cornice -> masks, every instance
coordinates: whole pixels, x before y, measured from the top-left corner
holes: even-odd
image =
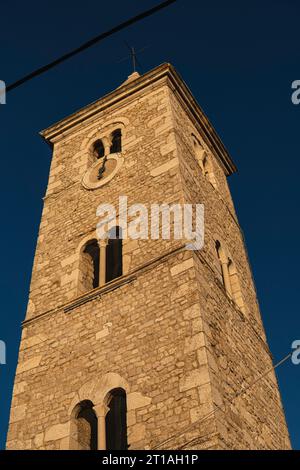
[[[103,111],[123,101],[159,81],[164,80],[184,108],[207,143],[213,150],[223,167],[226,174],[229,175],[236,171],[236,167],[218,135],[185,83],[173,66],[168,63],[164,63],[132,81],[126,82],[115,90],[96,101],[88,105],[40,132],[40,135],[51,145],[70,132],[76,126],[83,122],[88,120]]]

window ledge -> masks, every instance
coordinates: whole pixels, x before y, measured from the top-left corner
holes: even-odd
[[[128,275],[126,276],[122,276],[107,283],[103,286],[97,288],[82,295],[71,302],[64,307],[64,313],[68,313],[74,309],[86,303],[102,296],[122,286],[130,283],[136,280],[136,275]]]

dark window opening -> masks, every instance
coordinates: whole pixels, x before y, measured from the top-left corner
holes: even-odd
[[[124,390],[120,388],[111,391],[111,399],[109,403],[109,410],[106,416],[106,450],[128,450],[127,435],[127,429],[126,414],[127,410],[126,401],[126,394]]]
[[[83,401],[80,406],[80,410],[77,416],[78,436],[78,442],[80,449],[85,450],[97,450],[98,444],[98,430],[97,417],[93,409],[93,404],[89,401]]]
[[[94,156],[98,159],[103,157],[105,152],[104,146],[102,140],[98,139],[94,144],[93,148],[93,152]]]
[[[121,230],[118,226],[111,230],[109,241],[106,248],[106,283],[118,277],[122,276],[122,245]]]
[[[114,153],[121,152],[121,146],[122,148],[121,141],[121,131],[119,128],[112,133],[112,143],[110,149],[110,153]]]
[[[95,288],[99,286],[99,262],[100,252],[97,240],[93,240],[89,242],[88,243],[83,252],[89,255],[90,265],[86,267],[87,275],[87,277],[92,281],[90,281],[92,284],[92,288]]]

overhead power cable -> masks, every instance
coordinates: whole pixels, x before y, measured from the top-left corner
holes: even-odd
[[[6,93],[14,89],[31,80],[35,77],[40,75],[46,72],[52,68],[60,64],[70,58],[80,53],[110,36],[134,24],[141,20],[146,18],[176,2],[178,0],[167,0],[154,7],[135,16],[102,33],[98,35],[74,49],[65,54],[51,62],[35,70],[14,82],[6,86]]]

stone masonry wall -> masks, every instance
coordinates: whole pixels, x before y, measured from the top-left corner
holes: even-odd
[[[205,412],[209,410],[210,400],[207,363],[198,360],[204,341],[199,309],[198,289],[191,252],[179,252],[168,257],[140,273],[134,281],[108,293],[97,299],[67,313],[60,311],[49,314],[45,317],[30,323],[24,328],[13,398],[11,419],[7,447],[21,449],[56,449],[67,448],[71,413],[81,387],[89,381],[112,373],[118,374],[128,383],[127,402],[128,439],[131,449],[153,447],[190,424],[200,408]],[[209,421],[201,430],[206,443],[209,435],[213,435],[214,425]],[[184,443],[184,434],[179,440]],[[88,395],[80,397],[88,399]]]
[[[230,406],[233,397],[245,386],[250,384],[272,366],[272,361],[261,320],[256,294],[242,236],[236,217],[224,172],[214,155],[210,152],[217,185],[216,190],[204,176],[195,158],[191,139],[186,138],[191,134],[191,128],[197,136],[197,131],[177,100],[173,98],[172,103],[181,171],[186,201],[194,203],[203,203],[205,207],[205,245],[203,250],[195,253],[196,277],[199,284],[199,297],[201,317],[204,325],[205,339],[209,361],[210,380],[214,405],[223,408],[215,414],[218,420],[219,444],[220,448],[243,449],[279,449],[290,448],[289,438],[275,374],[271,372],[246,394],[239,398]],[[245,306],[245,313],[241,312],[232,300],[228,298],[223,285],[219,261],[215,247],[215,239],[224,241],[230,252],[237,267],[238,275]]]

